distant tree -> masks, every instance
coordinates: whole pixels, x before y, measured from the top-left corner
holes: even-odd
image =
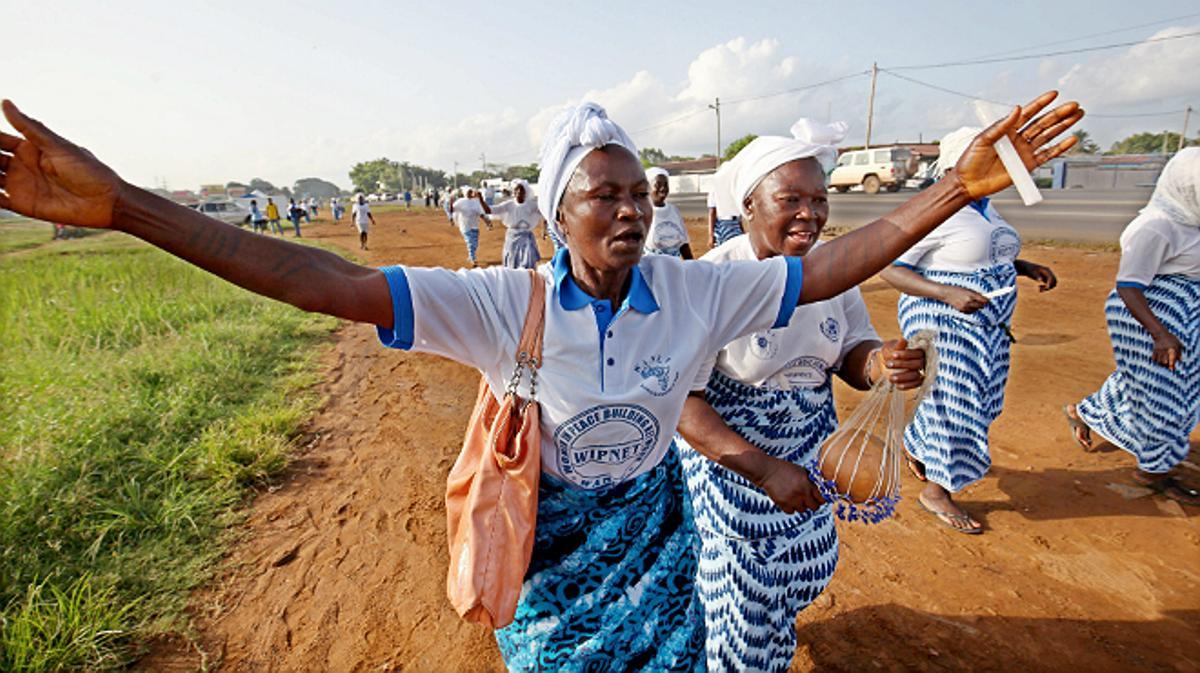
[[[1144,154],[1163,153],[1165,137],[1167,154],[1175,152],[1179,142],[1180,135],[1173,132],[1165,131],[1161,133],[1152,133],[1146,132],[1135,134],[1114,143],[1106,154]],[[1200,138],[1195,139],[1189,139],[1187,145],[1191,146],[1200,143]]]
[[[1083,154],[1090,155],[1095,154],[1100,151],[1099,145],[1091,139],[1090,135],[1086,130],[1080,129],[1075,131],[1072,135],[1078,139],[1078,143],[1071,149],[1071,154]]]
[[[375,193],[381,189],[393,192],[400,191],[402,184],[402,175],[399,163],[390,160],[386,157],[356,164],[351,168],[349,176],[357,191],[365,193]]]
[[[668,157],[661,149],[652,147],[646,147],[639,150],[639,157],[644,167],[648,167],[660,164],[668,161]]]
[[[694,156],[678,155],[672,155],[667,158],[667,161],[671,162],[694,161],[695,157]]]
[[[525,165],[514,165],[506,167],[501,176],[508,180],[523,179],[532,182],[537,180],[539,173],[539,167],[537,163],[533,163]]]
[[[250,190],[256,190],[266,194],[272,194],[278,192],[278,188],[268,181],[256,177],[250,181],[249,186]]]
[[[317,178],[303,178],[296,181],[293,186],[293,192],[303,196],[310,196],[319,199],[327,199],[334,196],[338,196],[341,192],[340,188],[336,185],[330,182]]]
[[[751,133],[745,135],[729,144],[726,148],[722,158],[723,161],[728,161],[734,158],[739,151],[759,136]]]
[[[238,188],[248,191],[252,188],[250,186],[239,182],[231,181],[226,184],[226,190]]]

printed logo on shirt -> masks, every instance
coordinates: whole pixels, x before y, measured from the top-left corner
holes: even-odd
[[[829,317],[819,325],[819,330],[826,338],[835,343],[839,341],[840,337],[840,323],[835,317]]]
[[[758,358],[765,360],[770,360],[778,353],[779,345],[775,338],[775,330],[768,330],[764,332],[753,333],[750,337],[750,346],[749,351]]]
[[[619,483],[636,471],[658,444],[659,426],[657,418],[642,406],[629,404],[595,405],[558,426],[553,436],[557,450],[556,460],[560,474],[582,488],[595,489]]]
[[[789,386],[795,388],[810,388],[817,387],[823,384],[827,378],[830,365],[824,359],[814,356],[803,356],[791,360],[784,365],[780,375]]]
[[[1011,262],[1016,258],[1020,251],[1021,245],[1021,240],[1018,233],[1010,227],[1002,226],[996,228],[991,235],[990,258],[993,265]]]
[[[642,389],[656,396],[664,396],[672,391],[679,377],[679,372],[672,372],[670,365],[670,357],[659,355],[654,355],[638,364],[634,369],[643,378]]]

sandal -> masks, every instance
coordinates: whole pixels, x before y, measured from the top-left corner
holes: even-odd
[[[1200,491],[1184,484],[1176,476],[1166,475],[1156,478],[1148,478],[1136,470],[1133,475],[1134,482],[1168,498],[1187,505],[1200,506]]]
[[[919,461],[906,452],[905,451],[904,456],[910,473],[918,480],[926,483],[927,479],[925,470],[925,466]]]
[[[922,498],[918,496],[917,500],[922,509],[936,517],[942,524],[956,532],[969,535],[978,535],[983,533],[983,527],[971,527],[970,524],[973,520],[969,515],[963,514],[953,514],[949,512],[935,510],[925,504]]]
[[[1077,409],[1072,405],[1069,404],[1062,407],[1062,411],[1069,425],[1073,438],[1085,452],[1092,453],[1096,451],[1091,438],[1091,429],[1078,415]]]

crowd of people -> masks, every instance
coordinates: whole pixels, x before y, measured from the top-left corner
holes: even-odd
[[[228,228],[125,183],[104,165],[6,103],[4,113],[23,137],[0,134],[0,206],[58,222],[123,230],[264,296],[376,326],[383,346],[442,355],[478,369],[495,395],[507,388],[533,282],[546,284],[544,352],[536,392],[525,382],[518,391],[541,406],[542,468],[533,554],[514,622],[495,635],[509,669],[587,671],[618,658],[625,670],[786,670],[796,648],[795,616],[829,585],[839,560],[835,519],[805,469],[837,424],[831,378],[864,391],[885,378],[905,390],[925,381],[925,355],[905,342],[920,330],[934,329],[939,360],[931,389],[903,434],[910,474],[926,483],[919,504],[953,531],[978,536],[984,528],[951,497],[989,470],[988,428],[1002,410],[1019,277],[1048,292],[1058,283],[1052,269],[1020,258],[1021,238],[987,198],[1011,183],[992,146],[1007,136],[1030,169],[1068,151],[1076,139],[1057,140],[1084,115],[1075,102],[1056,106],[1050,91],[986,129],[964,127],[942,139],[939,180],[878,221],[832,240],[819,241],[829,214],[826,179],[847,126],[799,119],[788,136],[759,136],[719,170],[709,201],[710,250],[696,262],[664,170],[642,168],[633,140],[598,106],[586,103],[563,113],[547,131],[536,196],[525,181],[512,182],[510,199],[476,187],[425,196],[462,234],[469,264],[476,267],[480,227],[505,226],[503,266],[458,271],[402,265],[370,270],[324,251]],[[1164,495],[1195,506],[1200,496],[1170,472],[1188,454],[1188,435],[1200,417],[1200,150],[1187,148],[1168,162],[1149,205],[1121,236],[1122,266],[1106,308],[1118,368],[1093,395],[1064,409],[1077,442],[1089,450],[1098,435],[1137,457],[1139,482]],[[877,273],[902,293],[897,308],[901,334],[884,340],[873,327],[857,285]],[[362,194],[355,196],[351,218],[364,249],[374,219]],[[256,231],[278,226],[279,211],[271,202],[253,219]],[[556,245],[552,259],[542,265],[534,231],[540,226]],[[211,253],[235,236],[247,254],[233,262]],[[304,207],[292,202],[287,211],[299,237]],[[17,159],[30,146],[44,159],[31,165]],[[39,192],[22,188],[32,180],[49,185]]]

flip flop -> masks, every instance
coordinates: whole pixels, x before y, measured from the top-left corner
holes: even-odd
[[[926,505],[918,495],[917,501],[921,508],[933,515],[945,526],[956,532],[969,535],[978,535],[983,533],[982,527],[976,528],[968,526],[972,520],[967,514],[952,514],[948,512],[935,510]],[[963,524],[961,528],[955,525],[955,523]]]
[[[1132,474],[1134,481],[1147,488],[1168,498],[1187,505],[1200,506],[1200,491],[1184,484],[1176,476],[1168,475],[1155,479],[1147,479],[1136,471]]]
[[[905,451],[904,456],[910,473],[918,480],[926,483],[927,479],[924,465]]]
[[[1085,422],[1076,415],[1072,415],[1071,410],[1071,405],[1063,405],[1062,412],[1068,423],[1071,431],[1072,437],[1085,453],[1092,453],[1096,451],[1096,447],[1091,442],[1091,429]],[[1089,439],[1085,442],[1080,436],[1078,430],[1085,430],[1088,434]]]

